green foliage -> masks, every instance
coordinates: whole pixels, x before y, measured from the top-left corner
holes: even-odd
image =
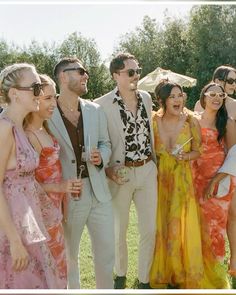
[[[199,7],[194,7],[191,12],[189,25],[188,38],[189,62],[189,73],[198,78],[198,84],[194,91],[195,100],[193,97],[193,103],[198,99],[198,95],[201,89],[207,82],[211,80],[215,68],[223,64],[229,64],[236,65],[235,38],[235,28],[236,16],[235,18],[236,7],[231,5],[204,5]]]
[[[101,61],[100,55],[98,51],[96,43],[93,39],[88,39],[83,37],[80,33],[74,32],[68,36],[68,38],[64,40],[57,50],[58,54],[58,60],[63,57],[70,56],[74,56],[79,58],[83,63],[88,70],[90,74],[89,85],[89,91],[85,97],[86,98],[93,99],[98,97],[111,90],[112,82],[108,70],[105,65]]]
[[[158,27],[157,23],[155,19],[151,19],[149,16],[145,16],[142,23],[140,27],[137,27],[135,31],[130,33],[126,33],[123,37],[122,35],[119,46],[116,49],[116,53],[120,51],[126,51],[131,53],[135,55],[139,62],[143,70],[141,75],[144,76],[155,69],[160,59],[159,55],[158,46],[160,43],[158,32]]]
[[[30,42],[32,43],[27,47],[20,48],[13,44],[9,45],[3,40],[0,41],[0,69],[4,68],[6,65],[18,62],[27,62],[35,65],[39,73],[44,73],[53,78],[53,69],[55,65],[62,57],[75,56],[79,58],[87,68],[90,74],[89,85],[89,91],[85,98],[93,99],[104,94],[106,92],[110,91],[112,87],[112,82],[108,70],[103,62],[101,62],[100,54],[97,49],[97,46],[94,40],[86,39],[78,33],[74,32],[67,37],[61,44],[51,44],[45,43],[41,44],[34,40]]]
[[[162,26],[158,25],[157,21],[147,16],[145,16],[141,25],[132,32],[123,36],[116,51],[129,51],[135,55],[143,68],[143,76],[152,71],[158,66],[182,74],[191,76],[198,79],[197,86],[190,89],[185,89],[188,95],[187,107],[193,108],[195,103],[198,99],[201,88],[210,80],[216,67],[223,64],[227,64],[236,65],[236,52],[235,48],[236,44],[236,6],[230,5],[199,5],[192,8],[188,21],[186,21],[168,16],[168,11],[166,11],[165,21]]]
[[[131,289],[134,288],[137,278],[138,254],[139,235],[137,225],[137,216],[134,204],[132,202],[129,219],[129,224],[127,234],[127,240],[129,261],[128,265],[127,284],[127,289]],[[89,235],[87,229],[83,233],[80,246],[80,262],[81,284],[81,289],[92,289],[96,288],[95,281],[94,267],[92,253],[91,245]]]
[[[170,17],[167,10],[163,24],[159,24],[156,19],[145,16],[140,25],[132,32],[128,32],[121,37],[114,53],[115,54],[119,51],[127,51],[135,55],[143,68],[142,77],[154,70],[157,66],[182,74],[191,76],[198,79],[197,86],[190,89],[185,89],[188,95],[187,107],[192,108],[199,96],[201,88],[211,79],[214,69],[220,65],[227,64],[236,65],[236,5],[197,5],[192,8],[188,20]],[[32,41],[28,47],[20,48],[14,44],[8,44],[4,40],[0,40],[0,70],[6,65],[15,62],[29,62],[35,64],[39,72],[47,74],[53,78],[53,68],[56,62],[63,57],[68,56],[76,56],[81,59],[84,64],[90,72],[89,91],[85,98],[95,98],[111,90],[114,85],[107,68],[102,61],[95,40],[83,37],[79,32],[74,32],[69,35],[59,44],[40,44],[36,41]]]

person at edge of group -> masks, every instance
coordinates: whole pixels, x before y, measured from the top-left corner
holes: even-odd
[[[156,243],[150,275],[150,283],[152,288],[178,288],[185,289],[200,288],[200,281],[204,274],[201,245],[201,237],[199,211],[193,186],[193,182],[190,162],[199,157],[200,153],[201,140],[200,127],[197,120],[187,110],[183,111],[185,100],[185,96],[180,85],[163,79],[155,88],[155,95],[160,106],[160,108],[157,112],[153,112],[153,125],[155,141],[155,150],[158,161],[158,199],[157,220]]]
[[[230,287],[226,270],[223,264],[225,256],[225,237],[229,206],[234,193],[235,185],[236,167],[231,162],[235,161],[236,153],[236,126],[234,120],[229,118],[225,104],[226,94],[223,87],[213,82],[211,82],[204,87],[200,95],[200,103],[204,110],[198,118],[201,127],[202,141],[202,152],[200,157],[193,162],[193,175],[197,198],[200,208],[200,217],[202,232],[202,244],[205,274],[206,276],[202,288],[222,289]],[[226,154],[226,149],[228,152],[227,160],[230,164],[228,168],[225,162]]]
[[[225,102],[226,109],[229,117],[236,121],[236,100],[231,97],[235,92],[236,88],[236,70],[234,67],[227,65],[222,65],[217,68],[214,72],[212,79],[213,81],[223,87],[224,90],[227,95]],[[236,228],[236,191],[230,205],[229,212],[227,228],[227,233],[229,241],[230,249],[229,274],[236,278],[236,234],[235,236]],[[195,105],[194,111],[199,112],[205,111],[204,110],[200,103],[200,100],[198,100]]]
[[[106,118],[100,106],[90,101],[82,99],[81,96],[87,93],[87,83],[89,78],[89,74],[79,59],[75,58],[64,58],[56,64],[54,71],[55,77],[60,89],[60,93],[57,102],[57,106],[49,123],[49,127],[51,131],[58,140],[60,147],[60,158],[62,165],[63,176],[66,179],[81,177],[83,180],[83,190],[78,199],[69,199],[67,218],[64,229],[67,255],[68,283],[69,288],[80,288],[79,264],[78,259],[81,236],[86,224],[91,240],[94,260],[96,284],[96,289],[113,289],[114,247],[114,234],[113,213],[111,201],[111,195],[108,187],[104,168],[105,168],[109,160],[111,152],[111,146],[108,134]]]
[[[56,106],[56,91],[54,81],[49,77],[45,75],[39,75],[43,88],[44,93],[39,99],[39,111],[28,114],[24,121],[24,128],[30,142],[39,155],[40,159],[38,167],[35,170],[35,175],[36,179],[47,193],[48,198],[46,198],[44,194],[40,200],[41,208],[43,215],[44,223],[50,236],[48,243],[51,252],[56,261],[60,276],[64,283],[64,288],[67,288],[67,278],[66,257],[64,239],[64,234],[62,224],[63,215],[62,212],[62,200],[63,202],[63,209],[66,210],[66,197],[65,193],[71,193],[75,195],[80,193],[82,186],[81,180],[74,179],[68,180],[62,180],[62,170],[59,158],[60,147],[56,139],[51,133],[48,127],[47,120],[51,117]]]
[[[42,189],[35,179],[34,172],[38,164],[38,156],[30,144],[23,130],[23,121],[26,115],[33,111],[37,111],[39,106],[39,97],[42,93],[42,86],[38,75],[34,66],[25,63],[21,64],[14,64],[3,69],[0,75],[0,88],[2,97],[8,105],[1,114],[0,119],[0,181],[1,185],[0,196],[0,289],[52,289],[63,288],[63,283],[60,279],[57,270],[55,262],[51,254],[47,244],[48,235],[44,225],[39,202],[39,194],[43,193]]]
[[[110,67],[110,72],[117,85],[114,90],[95,100],[104,109],[108,122],[108,129],[112,147],[112,155],[108,166],[106,170],[113,203],[115,226],[115,274],[114,289],[122,289],[126,287],[126,279],[128,264],[128,256],[126,236],[128,225],[131,202],[133,201],[137,210],[138,220],[138,228],[140,236],[138,251],[138,288],[143,289],[150,289],[149,274],[154,249],[155,239],[155,229],[157,194],[157,172],[153,150],[153,136],[151,122],[152,101],[150,96],[147,92],[137,90],[137,86],[141,73],[141,69],[137,60],[134,56],[128,53],[120,53],[111,60]]]

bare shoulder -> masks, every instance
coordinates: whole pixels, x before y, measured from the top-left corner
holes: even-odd
[[[226,106],[229,117],[230,117],[235,120],[236,120],[236,100],[230,97],[227,97]]]
[[[0,142],[4,143],[6,139],[8,141],[11,137],[13,140],[12,124],[9,122],[3,119],[0,119],[0,138],[1,138]]]
[[[199,114],[195,114],[195,112],[192,116],[191,114],[192,120],[192,121],[194,124],[195,125],[199,125],[199,121],[201,120],[201,115]]]
[[[5,120],[0,119],[0,148],[1,154],[0,152],[1,160],[1,165],[3,160],[4,155],[9,154],[13,147],[15,143],[15,140],[13,132],[13,127],[11,123]]]
[[[230,117],[229,117],[227,121],[227,126],[226,124],[227,128],[228,129],[235,129],[236,127],[236,123],[234,119]]]
[[[183,111],[184,113],[191,121],[193,123],[196,125],[198,125],[200,120],[201,120],[202,115],[203,114],[195,111],[192,111],[186,108],[185,107]]]

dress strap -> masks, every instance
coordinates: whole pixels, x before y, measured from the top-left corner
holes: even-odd
[[[34,131],[30,129],[26,129],[25,131],[32,133],[36,138],[42,149],[43,149],[43,146],[41,142],[36,133],[35,131],[34,133]]]

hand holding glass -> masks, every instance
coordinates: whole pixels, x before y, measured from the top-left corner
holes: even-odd
[[[79,167],[80,171],[79,169],[79,174],[78,178],[81,182],[82,177],[82,173],[85,169],[85,166],[84,165],[80,165]],[[79,194],[76,194],[74,198],[73,196],[73,200],[75,201],[79,201],[81,197],[80,198]]]
[[[116,182],[119,184],[123,184],[129,181],[128,176],[128,168],[125,166],[119,163],[121,162],[117,161],[117,165],[115,166],[114,167],[114,171],[116,178]]]

